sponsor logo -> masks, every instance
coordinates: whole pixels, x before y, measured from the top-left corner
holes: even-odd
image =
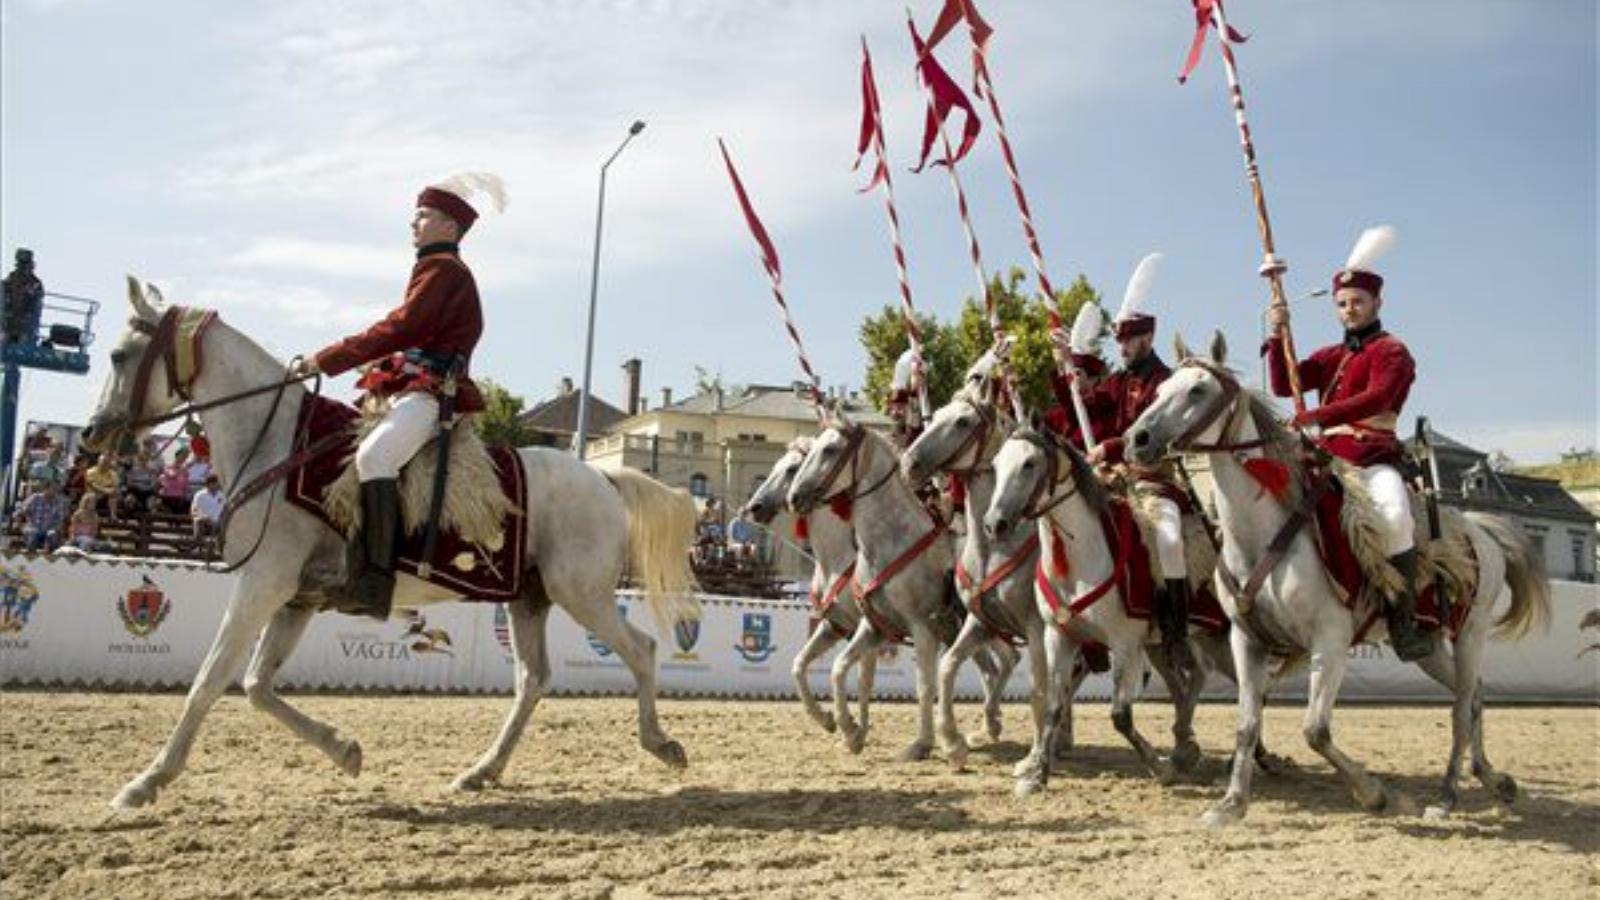
[[[743,613],[742,618],[743,627],[740,643],[733,648],[748,663],[757,664],[766,662],[777,649],[771,640],[772,619],[770,615],[765,613]]]
[[[146,640],[156,631],[171,612],[171,603],[162,590],[147,576],[143,576],[140,585],[128,591],[117,600],[116,608],[126,630],[136,637]]]
[[[33,608],[40,596],[31,574],[24,568],[11,569],[0,565],[0,635],[16,634],[24,629],[28,622]],[[25,642],[16,642],[16,646],[25,646]]]
[[[681,619],[674,624],[673,632],[678,650],[672,657],[677,660],[697,660],[699,655],[693,651],[701,634],[701,621],[697,619]]]
[[[595,654],[603,659],[611,656],[616,652],[592,631],[587,631],[587,638],[590,648]],[[627,605],[619,603],[617,607],[619,617],[627,619]]]
[[[494,603],[493,625],[494,635],[496,640],[505,652],[509,653],[513,652],[510,639],[509,626],[509,614],[505,603]]]
[[[449,634],[444,628],[428,627],[425,617],[417,612],[400,639],[411,653],[422,654],[438,654],[448,656],[453,656],[452,642]]]

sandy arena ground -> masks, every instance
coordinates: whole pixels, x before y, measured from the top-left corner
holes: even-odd
[[[1247,823],[1216,835],[1198,827],[1196,817],[1217,796],[1233,720],[1232,706],[1203,706],[1197,729],[1208,754],[1198,781],[1163,789],[1140,772],[1098,703],[1079,708],[1079,749],[1045,794],[1019,801],[1010,796],[1009,767],[1022,753],[1023,706],[1008,707],[1003,741],[974,753],[967,773],[954,773],[942,762],[898,763],[893,756],[911,736],[912,706],[879,703],[867,751],[852,758],[789,703],[664,701],[663,723],[689,750],[690,770],[674,775],[637,747],[632,700],[545,700],[500,787],[474,795],[451,794],[444,787],[488,745],[507,706],[505,698],[301,697],[296,702],[362,740],[367,768],[353,781],[235,695],[224,698],[207,723],[186,772],[148,812],[111,815],[106,803],[122,783],[146,765],[180,709],[180,696],[10,693],[0,703],[0,898],[437,897],[619,898],[650,897],[787,897],[1358,898],[1596,898],[1600,890],[1600,709],[1506,708],[1487,712],[1490,756],[1521,783],[1525,795],[1509,811],[1496,807],[1474,782],[1464,790],[1462,811],[1450,822],[1424,821],[1415,811],[1369,817],[1299,738],[1298,709],[1271,708],[1266,733],[1299,767],[1283,776],[1261,776]],[[1431,801],[1449,730],[1443,708],[1356,708],[1336,718],[1335,737],[1375,773],[1418,805]],[[1145,733],[1163,743],[1168,718],[1157,704],[1136,711]],[[976,727],[976,709],[968,706],[962,721]]]

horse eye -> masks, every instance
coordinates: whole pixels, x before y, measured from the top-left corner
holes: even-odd
[[[970,427],[971,421],[967,416],[957,417],[956,424],[964,428]]]
[[[1025,470],[1030,471],[1035,468],[1035,462],[1032,460],[1028,460],[1024,462],[1022,468]]]
[[[799,467],[799,463],[789,466],[786,473],[792,475],[797,473]]]
[[[1190,388],[1189,393],[1190,397],[1200,397],[1203,393],[1203,388],[1199,385],[1195,385]]]
[[[115,365],[119,365],[125,361],[127,357],[126,352],[120,349],[111,351],[110,358],[111,362]]]

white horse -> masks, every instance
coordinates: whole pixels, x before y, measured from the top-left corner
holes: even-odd
[[[1034,573],[1038,557],[1038,536],[1020,529],[1001,539],[991,539],[981,523],[995,490],[995,475],[992,460],[1006,436],[1010,423],[993,401],[991,375],[994,359],[991,351],[968,371],[966,382],[947,404],[936,411],[926,429],[901,455],[901,469],[909,483],[920,484],[938,472],[959,480],[965,486],[965,531],[958,562],[967,579],[956,579],[968,610],[982,610],[969,615],[956,641],[945,650],[939,661],[938,734],[948,760],[960,770],[970,749],[954,720],[954,685],[959,666],[990,641],[1016,635],[1026,642],[1031,673],[1031,708],[1035,729],[1030,753],[1014,768],[1017,775],[1033,767],[1033,759],[1043,746],[1048,671],[1043,639],[1044,620],[1039,617],[1034,596]],[[1088,669],[1080,667],[1063,707],[1060,745],[1070,747],[1072,740],[1072,696]]]
[[[1232,622],[1232,651],[1240,678],[1238,740],[1228,792],[1203,818],[1208,825],[1219,826],[1242,820],[1249,803],[1252,766],[1248,752],[1260,731],[1265,672],[1269,655],[1309,655],[1310,679],[1304,734],[1309,745],[1333,765],[1365,808],[1376,812],[1388,804],[1385,789],[1333,743],[1330,722],[1351,645],[1363,623],[1377,613],[1376,601],[1364,597],[1351,608],[1342,603],[1307,530],[1299,529],[1280,561],[1265,571],[1257,594],[1243,599],[1229,587],[1255,580],[1256,567],[1297,509],[1308,487],[1298,451],[1300,439],[1279,424],[1269,400],[1243,388],[1225,366],[1226,344],[1218,333],[1205,360],[1179,347],[1180,368],[1159,388],[1156,400],[1127,432],[1131,458],[1148,463],[1185,448],[1206,448],[1216,486],[1215,499],[1224,537],[1215,584]],[[1497,517],[1472,513],[1445,516],[1447,540],[1469,542],[1475,565],[1472,594],[1454,599],[1471,605],[1451,650],[1445,641],[1417,665],[1454,694],[1452,743],[1442,787],[1442,803],[1428,812],[1440,816],[1454,808],[1462,752],[1470,742],[1473,772],[1498,799],[1509,802],[1517,793],[1514,779],[1495,770],[1484,752],[1480,666],[1491,623],[1505,636],[1518,637],[1537,623],[1548,621],[1550,595],[1541,557],[1512,525]],[[1264,490],[1243,464],[1253,456],[1287,468],[1293,490],[1285,501]],[[1497,622],[1493,620],[1493,604],[1505,587],[1510,589],[1510,605]],[[1418,535],[1419,549],[1431,546],[1425,532]],[[1384,633],[1380,614],[1374,634]]]
[[[640,745],[673,769],[687,766],[684,749],[664,732],[656,716],[654,639],[620,616],[613,595],[626,566],[647,585],[648,602],[661,621],[695,613],[688,556],[696,520],[690,498],[633,471],[605,476],[562,451],[523,449],[528,495],[527,557],[531,565],[524,597],[507,605],[515,657],[515,700],[498,736],[487,752],[453,782],[457,789],[475,789],[498,779],[550,677],[545,626],[551,603],[559,604],[622,657],[638,683]],[[360,744],[294,708],[274,691],[274,678],[320,605],[307,573],[341,568],[345,539],[315,517],[283,501],[281,482],[236,510],[227,524],[225,560],[236,562],[254,550],[241,568],[219,630],[188,695],[180,720],[151,765],[120,790],[112,804],[119,808],[143,807],[180,774],[206,713],[249,659],[243,685],[249,699],[354,777],[362,767]],[[290,456],[301,403],[309,396],[299,383],[285,384],[280,392],[249,392],[285,382],[286,368],[243,334],[215,320],[197,341],[202,365],[189,388],[194,405],[221,402],[198,413],[212,446],[215,471],[232,490]],[[134,316],[110,356],[111,369],[83,439],[89,449],[111,448],[119,438],[148,431],[149,420],[175,410],[180,400],[167,389],[170,346],[162,346],[163,318],[179,311],[165,308],[158,292],[129,277],[129,297]],[[401,608],[461,598],[441,588],[401,574],[394,601]]]
[[[856,557],[854,528],[829,510],[818,510],[797,518],[805,523],[805,534],[816,559],[812,582],[813,612],[821,620],[792,663],[792,676],[804,708],[808,715],[829,733],[836,731],[835,716],[816,701],[807,676],[811,663],[840,641],[854,635],[862,616],[850,584]],[[801,437],[791,442],[739,514],[759,524],[769,525],[786,504],[791,484],[812,444],[812,437]],[[858,680],[860,722],[866,723],[877,658],[875,654],[864,656]]]
[[[808,514],[820,504],[848,509],[858,548],[854,581],[864,618],[832,668],[836,724],[854,753],[863,747],[867,724],[851,721],[844,694],[845,673],[887,640],[910,640],[915,649],[919,721],[918,737],[899,755],[902,760],[926,760],[934,744],[933,718],[935,675],[942,635],[951,640],[960,627],[961,612],[952,608],[953,551],[948,530],[931,516],[900,476],[896,455],[887,438],[838,415],[815,439],[789,491],[789,505],[798,514]],[[998,736],[1004,686],[1020,654],[1002,642],[978,657],[984,687],[986,720],[991,738]],[[870,692],[861,690],[863,704]]]

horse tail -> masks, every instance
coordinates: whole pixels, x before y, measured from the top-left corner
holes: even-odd
[[[1496,638],[1512,640],[1519,639],[1533,629],[1548,627],[1551,612],[1550,585],[1543,556],[1527,537],[1503,518],[1493,515],[1468,512],[1467,517],[1485,532],[1502,551],[1506,561],[1506,582],[1512,593],[1512,601],[1509,607],[1495,623]]]
[[[628,525],[629,569],[643,588],[648,603],[658,622],[666,626],[679,620],[700,618],[700,606],[693,593],[697,586],[691,566],[690,551],[694,542],[697,517],[691,496],[685,491],[667,487],[645,474],[628,468],[604,473],[622,497],[626,509]]]

